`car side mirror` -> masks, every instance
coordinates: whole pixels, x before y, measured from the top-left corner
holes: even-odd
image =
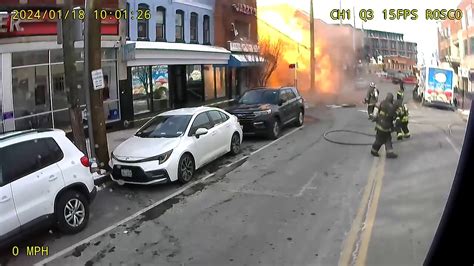
[[[283,105],[285,101],[283,100],[285,99],[279,99],[278,105],[281,106]]]
[[[196,138],[198,138],[202,135],[206,135],[208,132],[209,131],[205,128],[198,128],[195,133],[194,136],[196,136]]]

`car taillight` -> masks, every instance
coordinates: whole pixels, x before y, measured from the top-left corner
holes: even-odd
[[[86,156],[82,156],[80,160],[82,165],[85,167],[89,167],[90,166],[90,162],[88,157]]]

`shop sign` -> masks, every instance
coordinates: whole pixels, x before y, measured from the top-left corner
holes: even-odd
[[[252,15],[256,16],[257,10],[256,8],[242,3],[234,3],[232,6],[236,12],[237,12],[248,15]]]
[[[59,20],[56,15],[52,20],[53,13],[49,14],[44,13],[26,20],[16,19],[12,13],[8,12],[0,12],[0,38],[47,35],[57,35],[58,27],[57,25]],[[101,35],[119,35],[119,21],[112,16],[101,21]],[[47,10],[42,12],[48,12]]]
[[[229,47],[230,51],[235,52],[259,52],[259,46],[256,44],[245,43],[235,42],[229,42]]]

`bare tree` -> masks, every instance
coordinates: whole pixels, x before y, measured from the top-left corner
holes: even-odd
[[[271,40],[268,38],[258,40],[260,44],[256,45],[252,44],[242,39],[240,41],[245,58],[247,62],[254,66],[252,70],[256,77],[257,86],[267,86],[268,81],[272,74],[276,69],[280,60],[283,48],[283,43],[280,39],[276,40]]]
[[[134,67],[136,68],[132,68],[132,75],[137,77],[141,84],[144,88],[146,95],[148,92],[148,86],[149,80],[148,71],[147,67]]]

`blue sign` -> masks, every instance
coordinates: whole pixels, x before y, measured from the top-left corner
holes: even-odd
[[[437,91],[441,91],[452,90],[453,88],[453,72],[454,71],[450,70],[435,68],[429,68],[428,79],[428,88]]]

